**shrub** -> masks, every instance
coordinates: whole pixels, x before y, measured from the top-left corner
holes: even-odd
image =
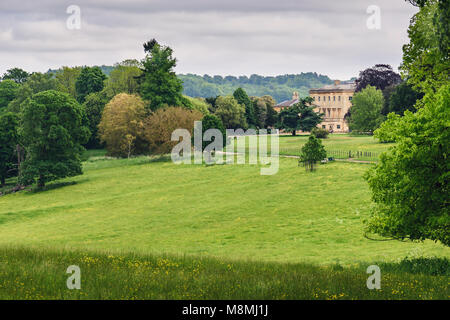
[[[194,122],[202,119],[202,113],[196,110],[190,110],[180,107],[167,107],[158,109],[145,120],[145,137],[149,145],[149,149],[152,154],[165,154],[170,153],[173,148],[179,142],[175,141],[171,141],[172,132],[177,129],[187,129],[192,134],[194,126]]]
[[[324,139],[328,138],[329,132],[325,129],[316,127],[312,129],[311,134],[315,136],[317,138]]]
[[[308,141],[302,148],[299,162],[303,163],[306,169],[306,170],[313,171],[315,166],[316,162],[326,158],[327,154],[320,140],[315,137],[314,135],[310,135]]]

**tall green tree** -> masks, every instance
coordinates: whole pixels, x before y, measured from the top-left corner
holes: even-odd
[[[245,105],[239,104],[233,96],[219,96],[216,101],[216,108],[215,115],[219,117],[226,129],[247,129],[248,126],[245,115]]]
[[[379,134],[389,136],[397,144],[381,155],[379,163],[366,175],[375,205],[372,216],[367,225],[367,230],[388,237],[399,239],[424,240],[428,239],[439,241],[448,246],[450,245],[450,220],[449,201],[450,163],[448,157],[450,150],[450,85],[441,86],[437,93],[429,93],[424,97],[422,105],[415,114],[407,110],[404,116],[390,119],[395,122],[395,131],[389,126],[381,127]]]
[[[450,71],[449,46],[449,42],[450,34],[449,30],[450,20],[450,2],[446,0],[439,1],[435,0],[430,0],[426,1],[410,1],[420,7],[419,12],[412,17],[408,32],[410,42],[403,46],[403,59],[400,69],[403,75],[414,88],[423,93],[431,91],[435,91],[442,85],[448,83]]]
[[[37,180],[38,187],[43,187],[47,182],[66,177],[74,176],[82,174],[81,154],[84,149],[81,145],[86,143],[89,137],[89,130],[86,125],[86,118],[83,107],[68,94],[53,90],[37,93],[30,99],[24,105],[19,133],[26,152],[26,158],[21,167],[20,181],[24,184],[31,184]]]
[[[241,104],[245,106],[245,110],[246,118],[247,123],[250,127],[258,125],[258,120],[256,119],[254,106],[252,102],[244,89],[240,88],[239,88],[234,91],[233,96],[239,104]]]
[[[18,84],[22,84],[27,80],[30,75],[29,73],[19,68],[13,68],[8,70],[7,70],[2,77],[3,80],[12,80]]]
[[[20,85],[15,82],[12,80],[4,80],[0,82],[0,112],[5,109],[8,105],[16,96],[19,89]]]
[[[106,79],[106,76],[99,67],[95,66],[96,67],[86,67],[82,68],[80,74],[76,80],[75,85],[77,96],[78,102],[83,103],[85,99],[89,94],[102,91],[104,87],[104,83]]]
[[[305,132],[309,132],[319,124],[323,119],[323,114],[314,111],[315,107],[312,104],[312,98],[309,97],[302,99],[296,104],[288,108],[283,110],[279,113],[279,117],[277,125],[277,128],[282,129],[286,131],[291,131],[293,136],[295,136],[297,130],[301,130]]]
[[[19,118],[17,114],[12,113],[8,113],[0,114],[0,183],[3,187],[5,184],[6,178],[13,175],[13,173],[17,173],[17,165],[15,154],[16,148],[18,141],[18,136],[17,132],[18,122]]]
[[[349,125],[351,130],[366,133],[373,133],[381,124],[384,120],[384,117],[381,113],[384,103],[384,99],[382,91],[372,86],[367,86],[367,87],[353,96],[352,102],[350,122]]]
[[[173,69],[176,65],[177,60],[173,56],[173,50],[167,46],[161,46],[154,38],[152,40],[144,44],[144,49],[147,54],[142,62],[143,68],[143,73],[139,78],[139,88],[141,95],[144,100],[149,101],[149,106],[150,110],[154,111],[161,107],[168,106],[181,106],[192,107],[190,103],[182,94],[183,90],[182,81],[178,79]]]

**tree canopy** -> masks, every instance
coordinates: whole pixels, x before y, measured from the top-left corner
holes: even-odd
[[[6,178],[13,175],[13,171],[16,175],[18,169],[15,155],[16,147],[18,140],[18,135],[17,131],[19,118],[17,114],[9,112],[9,113],[0,114],[0,184],[3,186],[5,183]]]
[[[320,161],[326,158],[327,154],[323,145],[320,139],[316,138],[314,135],[310,135],[306,144],[302,147],[299,162],[305,166],[306,170],[313,171],[315,170],[315,164]]]
[[[391,66],[386,64],[376,64],[374,67],[368,68],[360,72],[359,77],[355,81],[356,87],[355,91],[357,92],[361,91],[368,86],[373,86],[380,90],[384,90],[387,86],[398,84],[401,82],[401,76],[395,72],[393,70]]]
[[[19,68],[13,68],[8,70],[7,70],[2,77],[3,80],[12,80],[18,84],[22,84],[27,80],[30,75],[29,73]]]
[[[103,90],[104,86],[104,82],[107,78],[106,76],[99,67],[95,66],[96,67],[83,67],[80,74],[76,80],[75,84],[77,96],[77,100],[81,103],[85,101],[86,96],[92,93],[98,92]]]
[[[372,196],[376,205],[371,218],[367,226],[369,231],[388,237],[401,239],[422,240],[429,239],[441,242],[446,245],[450,245],[450,227],[449,196],[450,164],[448,157],[450,150],[450,133],[448,126],[450,122],[450,85],[443,85],[436,94],[432,93],[425,95],[422,107],[415,113],[406,110],[404,117],[398,118],[395,122],[396,129],[392,131],[390,125],[380,128],[380,134],[390,134],[397,144],[387,152],[382,154],[378,165],[369,171],[366,177],[372,192]]]
[[[23,145],[26,151],[26,160],[22,163],[20,180],[24,184],[31,184],[37,180],[39,188],[44,186],[48,182],[60,178],[68,177],[82,174],[82,168],[80,157],[83,150],[82,144],[86,143],[90,133],[86,125],[86,117],[83,108],[68,94],[52,90],[36,93],[24,104],[19,132]]]
[[[279,114],[279,119],[277,124],[277,128],[292,132],[292,135],[296,135],[296,130],[301,130],[305,132],[309,132],[319,124],[323,119],[323,114],[314,111],[315,107],[312,104],[312,98],[309,97],[302,99],[296,104],[286,109],[282,110]]]
[[[360,92],[355,93],[352,100],[351,115],[349,125],[351,130],[364,133],[373,133],[381,124],[384,120],[384,117],[381,113],[384,103],[383,93],[379,90],[372,86],[368,86]]]
[[[144,48],[147,53],[146,57],[142,62],[143,68],[143,72],[138,81],[140,93],[143,99],[149,102],[149,106],[150,110],[154,111],[161,107],[168,106],[181,106],[192,107],[187,99],[183,97],[182,92],[183,90],[182,81],[178,79],[173,69],[176,65],[176,58],[173,57],[173,51],[170,47],[161,45],[154,39],[144,44]]]

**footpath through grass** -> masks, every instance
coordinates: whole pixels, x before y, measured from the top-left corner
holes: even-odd
[[[414,261],[410,262],[419,266],[419,270],[405,268],[401,263],[381,264],[381,290],[368,290],[366,286],[367,276],[365,271],[368,263],[345,268],[339,265],[319,266],[308,264],[265,263],[231,261],[223,259],[122,254],[106,254],[60,250],[25,249],[14,247],[0,247],[0,299],[331,299],[449,299],[449,280],[448,265],[439,260]],[[81,290],[67,290],[66,282],[69,275],[65,271],[69,265],[78,265],[81,271]],[[437,271],[437,275],[429,275],[430,270]],[[426,262],[436,268],[427,268]]]

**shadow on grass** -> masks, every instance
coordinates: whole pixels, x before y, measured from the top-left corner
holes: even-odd
[[[432,257],[426,258],[427,257],[411,258],[408,257],[396,263],[379,263],[378,266],[383,270],[387,272],[398,273],[402,273],[419,274],[437,276],[450,276],[450,264],[447,258]]]
[[[55,182],[47,185],[43,187],[39,187],[35,186],[28,190],[33,194],[51,190],[62,188],[66,186],[70,186],[79,183],[79,181],[77,182],[73,181],[70,181],[66,182]]]

